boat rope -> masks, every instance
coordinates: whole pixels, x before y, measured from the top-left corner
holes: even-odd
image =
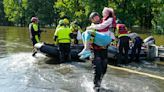
[[[164,77],[160,76],[147,73],[138,71],[125,68],[121,67],[111,66],[113,65],[108,65],[109,68],[110,66],[110,68],[124,71],[128,72],[142,75],[147,76],[152,78],[161,79],[159,80],[164,80]]]

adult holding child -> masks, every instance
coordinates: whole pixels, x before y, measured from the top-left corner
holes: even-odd
[[[90,19],[92,23],[92,25],[86,28],[88,29],[82,34],[83,44],[84,42],[84,49],[78,54],[81,56],[80,59],[85,59],[85,58],[90,56],[91,55],[91,51],[90,49],[92,46],[92,49],[94,53],[94,58],[92,62],[94,70],[94,89],[97,91],[95,92],[99,91],[101,84],[101,82],[106,72],[107,68],[107,48],[111,41],[115,39],[115,38],[112,32],[111,32],[113,20],[113,16],[114,14],[113,9],[105,7],[102,12],[103,16],[103,18],[101,21],[99,15],[97,12],[92,12],[90,15]],[[92,36],[93,38],[93,42],[91,46],[90,48],[90,40]]]

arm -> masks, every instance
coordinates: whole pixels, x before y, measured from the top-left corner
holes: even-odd
[[[71,29],[69,29],[69,35],[72,40],[73,38],[73,34]]]
[[[54,36],[54,41],[56,41],[58,37],[59,36]]]
[[[57,28],[54,34],[54,38],[53,36],[54,41],[56,41],[58,37],[58,30]]]
[[[87,27],[87,30],[91,29],[95,29],[100,30],[98,29],[103,29],[112,24],[113,18],[108,18],[107,20],[100,24],[95,25]]]
[[[35,35],[35,38],[37,42],[40,42],[39,39],[38,35]]]

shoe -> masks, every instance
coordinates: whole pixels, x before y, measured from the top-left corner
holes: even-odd
[[[78,55],[79,56],[90,53],[92,52],[89,50],[83,50],[85,51],[81,51]]]
[[[79,59],[83,60],[91,56],[92,55],[91,52],[87,52],[89,53],[83,54],[81,55]]]
[[[33,52],[32,56],[34,57],[35,56],[37,52]]]
[[[37,51],[35,48],[32,50],[32,56],[34,57],[36,55]]]
[[[100,87],[94,87],[93,90],[94,88],[94,92],[99,92],[100,91]]]

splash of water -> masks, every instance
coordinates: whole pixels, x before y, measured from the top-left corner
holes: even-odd
[[[82,83],[81,82],[81,86],[85,88],[86,92],[94,92],[93,87],[93,82],[89,80],[91,79],[87,79],[89,78],[85,75],[83,75],[81,79]]]

